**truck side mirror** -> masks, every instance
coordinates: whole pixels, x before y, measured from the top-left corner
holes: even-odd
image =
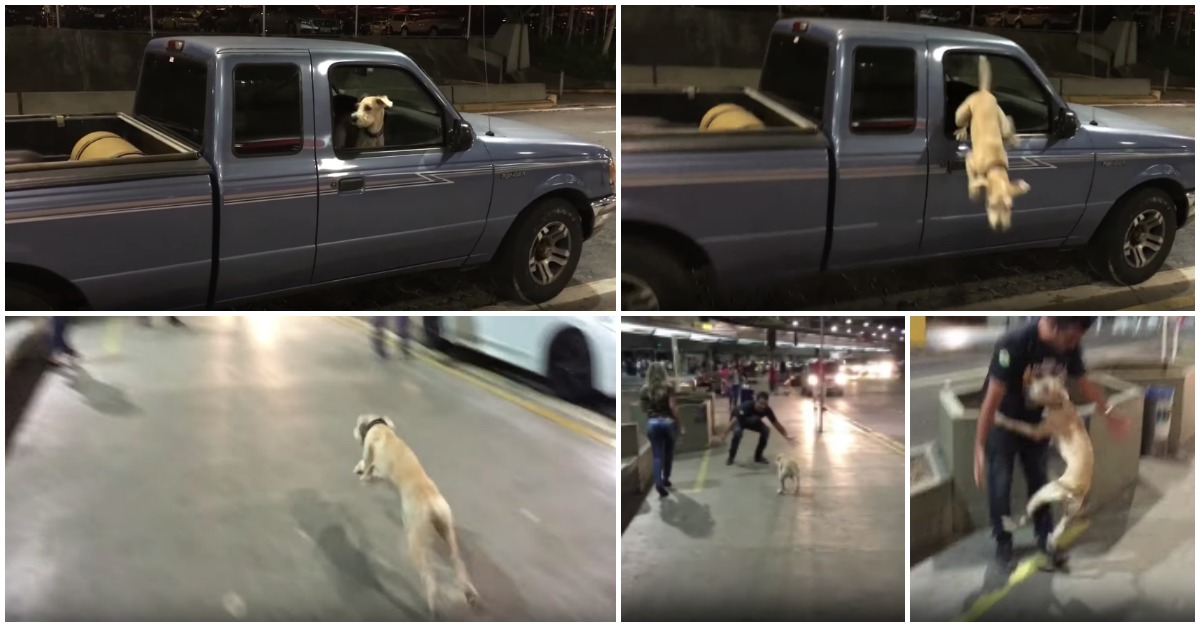
[[[458,119],[451,120],[447,141],[447,150],[452,153],[466,151],[472,146],[474,138],[474,134],[472,126],[466,120]]]
[[[1059,139],[1067,139],[1074,136],[1079,128],[1079,124],[1076,113],[1064,107],[1060,110],[1055,122],[1055,129],[1054,136]]]

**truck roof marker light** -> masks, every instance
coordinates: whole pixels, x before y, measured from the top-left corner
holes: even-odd
[[[792,23],[792,32],[799,33],[806,32],[808,28],[808,23],[804,21],[796,21]]]
[[[169,40],[167,43],[167,50],[171,51],[178,52],[182,51],[184,47],[184,41],[180,40]]]

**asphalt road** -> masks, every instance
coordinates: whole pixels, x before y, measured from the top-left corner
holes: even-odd
[[[937,436],[938,393],[948,377],[956,382],[975,380],[982,386],[991,356],[991,345],[959,352],[924,354],[918,351],[913,352],[910,364],[910,407],[909,428],[911,432],[910,444],[915,445],[933,441]],[[1092,332],[1084,341],[1084,357],[1104,357],[1116,355],[1158,357],[1161,351],[1161,338],[1159,330],[1146,330],[1135,333],[1114,331],[1111,326],[1098,333]],[[1195,325],[1188,325],[1180,336],[1180,359],[1194,360]]]
[[[988,309],[1044,309],[1041,305],[1032,307],[1005,303],[1007,299],[1052,293],[1071,310],[1116,310],[1131,307],[1130,289],[1097,280],[1090,274],[1078,252],[1044,250],[957,258],[951,263],[936,261],[867,269],[800,281],[718,302],[715,307],[735,307],[740,310],[809,310],[828,309],[851,310],[932,310],[955,309],[988,303]],[[1195,106],[1115,106],[1106,108],[1195,135]],[[1172,250],[1163,269],[1195,269],[1195,220],[1178,231]],[[1183,293],[1194,297],[1194,288],[1176,286],[1148,299],[1153,302]],[[1160,310],[1194,310],[1194,303],[1175,302],[1153,308]]]
[[[341,287],[319,290],[298,295],[261,301],[238,306],[236,310],[349,311],[399,310],[460,311],[484,309],[524,309],[526,305],[504,301],[496,292],[489,277],[480,269],[463,271],[447,270],[401,276]],[[616,220],[612,219],[590,240],[584,243],[582,256],[574,278],[561,297],[542,307],[552,309],[614,311],[616,307],[615,273],[616,269]],[[585,107],[567,106],[558,109],[497,114],[506,118],[570,134],[616,151],[616,113],[610,95],[606,106],[602,95],[589,97]]]
[[[362,485],[351,471],[362,453],[351,432],[358,413],[388,413],[452,507],[464,558],[484,604],[476,611],[453,603],[451,578],[440,557],[444,620],[607,621],[615,620],[615,480],[612,448],[502,398],[422,357],[381,361],[372,354],[365,332],[351,323],[311,317],[261,318],[209,317],[188,319],[189,329],[137,327],[128,318],[112,323],[98,318],[75,329],[73,341],[85,358],[83,371],[50,374],[29,408],[27,422],[8,445],[6,464],[6,613],[9,620],[425,620],[428,616],[418,578],[409,561],[396,492],[385,485]],[[535,391],[524,400],[539,405]]]

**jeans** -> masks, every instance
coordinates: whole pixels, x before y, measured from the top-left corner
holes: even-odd
[[[760,421],[752,424],[744,425],[739,421],[733,426],[732,438],[729,453],[729,460],[731,461],[735,458],[744,430],[754,431],[759,433],[759,440],[756,448],[755,455],[756,460],[763,459],[765,450],[770,432],[766,424]]]
[[[1037,442],[1005,429],[992,427],[987,436],[985,448],[989,510],[994,538],[1000,543],[1011,543],[1012,535],[1002,527],[1002,518],[1011,515],[1011,490],[1015,458],[1019,457],[1030,497],[1048,482],[1048,465],[1050,446],[1048,441]],[[1044,505],[1033,514],[1034,530],[1040,546],[1044,546],[1053,526],[1051,508]]]
[[[673,420],[661,417],[650,417],[647,423],[647,436],[652,446],[652,474],[656,488],[661,495],[666,493],[665,483],[669,482],[672,467],[674,446],[677,431]]]
[[[66,338],[66,331],[70,318],[56,316],[51,319],[52,324],[50,342],[50,352],[51,356],[61,353],[71,356],[76,356],[77,352],[69,344]]]
[[[386,347],[385,334],[388,317],[384,316],[375,316],[374,321],[373,348],[380,357],[387,357]],[[410,354],[409,339],[409,321],[408,316],[396,316],[393,321],[395,325],[396,333],[400,337],[402,351],[406,357]]]
[[[741,392],[742,384],[732,384],[730,390],[730,408],[732,409],[738,406],[741,402]]]

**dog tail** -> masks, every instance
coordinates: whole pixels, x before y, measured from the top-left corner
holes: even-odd
[[[990,64],[985,55],[979,55],[979,67],[978,71],[979,77],[979,84],[978,91],[991,92],[992,74]]]

